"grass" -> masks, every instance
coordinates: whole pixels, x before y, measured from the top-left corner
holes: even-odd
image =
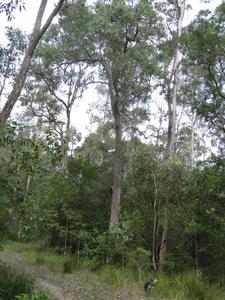
[[[16,251],[20,253],[24,256],[28,258],[31,262],[39,264],[48,266],[51,270],[55,271],[59,270],[63,270],[64,262],[65,261],[64,257],[57,254],[55,250],[50,248],[42,251],[38,250],[38,245],[31,243],[25,243],[10,241],[9,241],[4,245],[4,249],[7,251]]]
[[[129,280],[129,274],[127,270],[123,270],[115,266],[105,266],[100,269],[98,273],[98,277],[100,282],[110,285],[112,289],[120,288],[129,285],[127,284],[132,281]]]
[[[160,299],[183,300],[225,300],[225,291],[221,289],[218,285],[210,284],[208,280],[203,276],[201,272],[190,271],[185,273],[173,275],[174,276],[169,276],[161,273],[158,277],[158,282],[157,287],[154,288],[153,292],[155,299]]]
[[[122,269],[118,267],[108,265],[101,267],[97,265],[95,260],[86,260],[80,259],[79,264],[73,256],[69,256],[65,259],[64,257],[59,255],[52,249],[48,249],[43,251],[39,251],[37,245],[29,243],[24,243],[8,242],[5,246],[5,251],[17,251],[28,258],[32,262],[48,266],[50,269],[66,273],[74,272],[72,276],[76,276],[82,286],[88,285],[90,289],[103,289],[107,293],[113,292],[115,294],[125,295],[123,299],[129,299],[129,294],[132,296],[130,299],[139,299],[144,296],[143,285],[144,287],[144,282],[152,278],[158,279],[157,285],[152,289],[150,297],[155,300],[163,299],[164,300],[225,300],[225,291],[215,284],[210,284],[208,280],[199,272],[192,271],[181,274],[172,275],[160,274],[152,272],[143,272],[143,278],[142,282],[138,283],[138,274],[130,269]]]
[[[34,280],[30,278],[30,276],[24,273],[18,272],[18,271],[8,267],[4,265],[0,265],[0,288],[1,286],[0,295],[0,299],[7,300],[11,300],[15,299],[15,296],[22,293],[31,293],[34,287]]]

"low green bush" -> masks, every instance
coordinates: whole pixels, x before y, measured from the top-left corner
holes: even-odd
[[[35,260],[36,263],[40,265],[43,265],[45,262],[44,256],[41,254],[43,253],[39,254],[38,254]]]
[[[9,267],[4,265],[0,265],[0,278],[1,296],[1,300],[14,300],[16,295],[18,295],[22,293],[26,293],[29,294],[34,288],[34,280],[28,275],[20,272]]]
[[[15,299],[20,300],[44,300],[49,298],[50,293],[50,289],[46,289],[41,291],[40,290],[36,290],[32,291],[33,292],[29,295],[27,294],[22,294],[15,297]]]
[[[173,300],[221,300],[225,299],[225,294],[223,290],[219,286],[214,284],[210,284],[207,278],[203,276],[201,272],[190,271],[185,273],[173,275],[169,276],[165,274],[158,274],[157,277],[158,281],[156,286],[152,289],[152,295],[157,299],[163,298]],[[156,278],[152,274],[151,277]]]
[[[63,265],[63,269],[64,273],[73,273],[71,272],[75,269],[76,263],[72,257],[68,257],[64,260]]]
[[[215,300],[224,299],[224,295],[222,295],[222,290],[216,285],[210,284],[207,278],[204,277],[201,272],[188,272],[176,277],[177,286],[180,291],[180,299],[184,298],[190,300]]]
[[[126,285],[129,280],[127,271],[115,266],[104,266],[106,267],[102,267],[98,272],[98,276],[100,281],[106,283],[106,284],[110,284],[112,288],[118,288]]]

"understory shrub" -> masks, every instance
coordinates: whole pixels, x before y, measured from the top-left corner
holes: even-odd
[[[73,257],[70,256],[66,258],[65,259],[63,263],[63,269],[64,273],[72,273],[72,271],[76,269],[77,262],[76,261]]]
[[[200,272],[196,272],[192,271],[194,272],[190,272],[182,274],[181,276],[177,276],[176,280],[178,289],[179,290],[181,291],[180,299],[182,299],[182,294],[184,295],[185,299],[192,300],[220,300],[224,299],[224,295],[222,295],[222,290],[216,285],[210,284],[207,278],[203,276],[204,275]]]
[[[44,300],[49,298],[50,293],[50,289],[46,289],[41,291],[40,290],[36,290],[32,291],[32,293],[30,295],[26,294],[22,294],[15,297],[18,300]]]
[[[128,277],[129,277],[127,272],[124,270],[118,267],[109,265],[109,266],[102,267],[98,272],[99,280],[107,284],[110,284],[112,288],[117,288],[126,285],[129,280]]]
[[[169,276],[165,274],[158,275],[158,281],[156,285],[153,290],[154,295],[160,298],[164,298],[174,300],[221,300],[225,299],[224,295],[224,291],[216,285],[210,284],[207,278],[203,276],[202,272],[191,271],[185,273],[174,275]]]
[[[1,295],[1,299],[6,300],[14,300],[16,295],[18,295],[24,293],[29,294],[34,288],[34,281],[29,275],[20,272],[5,265],[0,265],[0,279]]]

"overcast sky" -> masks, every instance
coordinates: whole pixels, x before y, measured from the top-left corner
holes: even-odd
[[[18,27],[27,33],[31,33],[35,20],[36,16],[41,0],[26,0],[26,10],[15,14],[15,18],[12,22],[8,23],[6,19],[2,13],[0,20],[0,33],[1,43],[5,41],[4,34],[3,34],[5,26],[9,26]],[[82,135],[87,135],[89,131],[86,127],[89,123],[86,111],[87,111],[89,103],[95,100],[97,96],[94,88],[90,88],[85,94],[82,100],[77,103],[74,108],[72,117],[73,121],[73,124]],[[185,25],[189,23],[201,9],[209,9],[213,11],[223,0],[211,0],[210,3],[201,4],[201,0],[189,0],[186,2],[192,6],[192,10],[186,12],[184,24]],[[45,20],[51,11],[57,1],[55,0],[49,0],[45,14]],[[92,129],[89,127],[90,131]]]
[[[36,16],[37,11],[41,0],[26,0],[26,11],[20,12],[16,14],[16,18],[10,23],[14,26],[16,26],[20,28],[28,33],[31,32]],[[208,9],[213,10],[223,1],[221,0],[211,0],[210,3],[201,3],[201,0],[187,0],[187,3],[191,5],[192,7],[192,11],[186,12],[185,22],[190,22],[194,17],[200,9]],[[49,0],[48,3],[46,11],[46,16],[50,12],[54,5],[57,1],[55,0]],[[1,32],[2,30],[2,25],[6,23],[5,22],[4,17],[3,19],[1,15]]]

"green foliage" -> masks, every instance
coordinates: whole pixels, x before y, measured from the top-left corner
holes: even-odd
[[[151,292],[151,296],[155,299],[176,299],[181,300],[200,299],[217,300],[224,299],[224,293],[223,284],[221,281],[221,287],[217,284],[210,283],[207,277],[200,272],[192,271],[182,273],[172,274],[169,276],[166,274],[158,273],[158,274],[146,269],[147,270],[143,270],[142,278],[143,278],[139,284],[140,292],[143,293],[143,286],[145,282],[151,278],[157,278],[158,280],[157,285],[155,285]],[[89,284],[92,283],[95,287],[100,283],[107,290],[108,288],[114,292],[119,290],[128,291],[132,290],[132,294],[137,287],[137,277],[131,268],[123,268],[114,265],[98,266],[96,269],[97,263],[94,259],[80,259],[78,267],[77,261],[74,256],[68,256],[67,260],[74,271],[73,277],[84,276],[84,282]],[[9,242],[11,243],[5,245],[5,248],[9,251],[10,249],[14,251],[19,248],[21,251],[26,249],[28,251],[20,253],[27,255],[29,249],[36,249],[35,246]],[[137,249],[135,257],[147,257],[149,253],[143,249]],[[32,292],[26,292],[24,296],[20,292],[20,297],[31,297],[29,298],[17,298],[20,299],[31,299]],[[38,291],[36,295],[45,297],[47,291]],[[54,256],[52,251],[48,249],[49,257]],[[61,255],[62,263],[65,262],[65,258]],[[45,259],[44,264],[48,266],[48,261]],[[93,272],[89,274],[88,269]],[[48,298],[39,298],[43,300]],[[93,273],[94,270],[97,273]],[[59,271],[55,268],[54,270]],[[60,271],[61,274],[62,269]]]
[[[201,300],[205,300],[222,299],[222,292],[217,285],[210,285],[207,279],[208,278],[203,277],[202,273],[200,272],[195,272],[197,273],[190,272],[177,277],[176,280],[176,285],[180,292],[178,294],[178,299],[182,299],[182,295],[187,299],[194,300],[196,299]]]
[[[63,263],[63,269],[64,273],[72,273],[72,271],[75,267],[76,261],[75,262],[74,258],[70,257],[66,257]]]
[[[14,300],[16,295],[23,293],[28,293],[28,294],[33,290],[34,286],[34,282],[32,278],[28,275],[24,273],[22,273],[3,265],[0,265],[0,280],[1,292],[1,296],[3,300]]]
[[[218,285],[210,284],[207,278],[203,276],[201,272],[192,271],[170,276],[163,274],[158,274],[157,277],[158,281],[156,286],[153,288],[152,293],[156,299],[164,298],[174,300],[172,299],[183,300],[201,300],[206,299],[210,300],[223,299],[224,297],[224,292]]]
[[[40,254],[41,255],[37,255],[35,263],[36,262],[38,264],[43,265],[45,262],[44,256]]]
[[[151,252],[147,250],[140,247],[139,246],[136,250],[130,253],[129,254],[129,262],[128,262],[130,266],[135,266],[137,269],[139,273],[139,281],[141,281],[141,275],[142,271],[145,267],[149,267],[150,265],[150,260]]]
[[[223,31],[224,33],[225,11],[225,3],[223,2],[218,6],[213,15],[208,12],[210,11],[201,11],[198,16],[187,28],[186,32],[183,36],[183,51],[187,58],[187,64],[184,64],[184,72],[186,80],[185,86],[186,88],[185,92],[187,97],[192,101],[192,108],[196,109],[198,115],[205,119],[214,132],[221,139],[224,133],[223,123],[225,111],[224,103],[225,95],[222,87],[225,82],[225,78],[223,70],[225,62],[224,57],[220,55],[224,50],[225,41]]]
[[[100,281],[111,285],[113,289],[120,287],[121,287],[127,284],[129,280],[128,277],[128,275],[126,271],[114,266],[108,266],[101,268],[100,271],[99,270],[98,275]]]
[[[46,289],[41,291],[40,290],[36,290],[32,291],[31,295],[26,294],[22,294],[14,297],[17,299],[20,300],[41,300],[48,299],[50,295],[51,292],[50,289]]]
[[[129,229],[130,229],[130,220],[121,220],[120,225],[115,225],[108,230],[97,236],[97,244],[95,250],[94,248],[94,253],[103,264],[107,261],[113,263],[121,263],[123,266],[128,257],[129,247],[132,241],[133,236]]]
[[[168,235],[167,252],[165,256],[165,270],[170,277],[162,275],[155,293],[165,298],[178,299],[211,299],[213,293],[217,295],[216,286],[211,286],[204,276],[223,285],[225,258],[225,220],[224,216],[225,164],[223,155],[211,158],[189,170],[188,165],[192,130],[189,126],[183,126],[177,134],[176,153],[172,159],[164,161],[167,130],[148,127],[152,137],[146,144],[137,137],[137,124],[150,119],[143,104],[151,105],[151,79],[160,76],[160,80],[154,80],[162,93],[167,94],[168,71],[171,67],[171,57],[177,42],[181,42],[183,54],[179,101],[193,114],[195,110],[209,122],[220,139],[222,152],[224,149],[223,141],[224,125],[224,19],[225,6],[223,2],[212,16],[203,11],[184,31],[181,41],[174,40],[172,31],[168,36],[161,19],[155,9],[165,10],[171,22],[175,17],[174,2],[161,2],[161,8],[154,7],[151,1],[126,2],[118,0],[110,2],[98,1],[92,8],[82,1],[67,1],[60,14],[59,24],[54,24],[48,32],[37,50],[26,88],[26,92],[21,99],[23,104],[40,113],[50,112],[51,120],[60,117],[65,105],[54,96],[58,91],[62,96],[72,93],[64,90],[73,82],[87,84],[87,80],[96,78],[93,74],[86,77],[81,74],[85,63],[90,64],[98,74],[100,82],[106,80],[104,62],[109,65],[112,75],[113,87],[118,98],[118,107],[121,111],[121,120],[125,137],[121,145],[122,173],[121,201],[119,211],[121,223],[108,229],[112,194],[114,143],[112,113],[104,114],[104,119],[98,116],[100,127],[88,136],[80,147],[70,149],[66,170],[61,168],[62,144],[68,142],[67,151],[78,138],[76,132],[64,141],[57,123],[46,126],[44,117],[40,117],[37,125],[22,126],[14,122],[7,125],[0,137],[0,215],[1,239],[8,237],[25,241],[41,241],[42,251],[17,244],[17,250],[27,255],[33,262],[69,272],[82,267],[99,272],[101,280],[105,280],[114,287],[127,282],[119,267],[134,266],[139,270],[139,279],[150,271],[153,252],[157,265],[162,232],[166,225],[164,213],[168,213]],[[25,40],[21,32],[8,27],[7,34],[9,45],[16,47],[10,55],[8,48],[0,47],[1,79],[15,76],[18,61],[25,48]],[[191,273],[175,277],[174,273],[185,272],[194,268],[202,270],[204,275]],[[203,153],[196,134],[194,141],[197,146],[197,157],[201,158]],[[162,112],[162,125],[168,116]],[[7,8],[0,1],[0,12]],[[19,5],[20,1],[7,1],[13,5]],[[156,224],[155,236],[152,230]]]
[[[63,270],[63,265],[64,257],[58,254],[55,248],[47,248],[47,246],[44,250],[40,250],[40,247],[35,244],[19,242],[14,242],[10,241],[12,242],[7,242],[4,247],[5,247],[6,251],[17,251],[28,258],[31,262],[41,264],[47,265],[51,270]]]
[[[10,21],[14,18],[13,14],[14,10],[19,9],[19,11],[23,11],[21,10],[25,9],[25,5],[24,1],[20,0],[9,0],[7,1],[1,1],[0,4],[0,13],[4,12],[6,15],[9,21]]]

